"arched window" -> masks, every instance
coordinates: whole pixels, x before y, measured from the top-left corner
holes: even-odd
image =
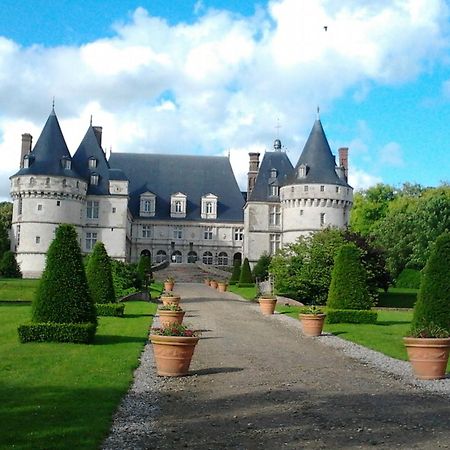
[[[29,181],[30,186],[34,186],[36,183],[36,179],[33,177],[31,177]]]
[[[140,254],[141,256],[145,256],[151,258],[151,252],[147,249],[143,249],[145,250],[142,250]]]
[[[195,251],[190,251],[187,256],[187,262],[190,263],[195,263],[197,260],[198,259],[197,254]]]
[[[218,256],[218,262],[217,262],[219,266],[227,266],[228,264],[228,256],[226,252],[220,252]]]
[[[202,260],[204,264],[208,265],[212,265],[213,263],[213,256],[211,252],[208,251],[203,253],[203,256]]]
[[[233,262],[237,260],[239,260],[241,263],[242,259],[242,255],[239,251],[238,253],[235,253],[233,257]]]
[[[158,250],[156,254],[156,263],[160,263],[166,260],[167,260],[167,255],[165,251],[163,250]]]
[[[172,253],[171,262],[174,263],[178,264],[182,263],[182,254],[181,252],[177,250]]]

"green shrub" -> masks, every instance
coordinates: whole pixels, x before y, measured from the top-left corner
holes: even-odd
[[[123,303],[98,303],[95,305],[97,314],[99,316],[101,316],[122,317],[124,314],[125,304]]]
[[[260,257],[257,262],[253,269],[252,276],[253,274],[253,280],[257,278],[261,281],[267,279],[269,275],[269,266],[271,262],[272,258],[272,257],[265,252],[260,256]]]
[[[116,299],[120,299],[141,289],[142,285],[137,274],[136,264],[129,264],[122,261],[115,260],[111,260],[112,275]]]
[[[379,299],[377,306],[381,307],[396,308],[413,308],[416,302],[417,298],[417,292],[411,291],[401,290],[396,288],[392,288],[387,292],[379,292]]]
[[[361,262],[360,251],[355,245],[351,244],[344,244],[338,251],[335,258],[335,263],[332,272],[332,276],[328,295],[327,306],[331,309],[343,309],[366,310],[371,309],[371,299],[368,292],[366,271]]]
[[[19,339],[21,343],[34,342],[60,342],[83,343],[87,344],[93,342],[96,330],[96,324],[92,323],[32,323],[20,325],[18,328]]]
[[[253,287],[256,285],[253,283],[239,283],[241,282],[237,283],[237,286],[240,287]]]
[[[233,269],[232,274],[229,280],[229,284],[231,285],[235,285],[239,281],[241,270],[241,260],[239,259],[235,259],[233,263]]]
[[[6,251],[3,255],[0,262],[0,275],[5,278],[22,278],[22,274],[19,266],[16,260],[14,253],[10,251]]]
[[[395,283],[395,288],[400,288],[419,289],[420,285],[421,277],[421,272],[418,270],[405,268],[399,275]]]
[[[152,277],[152,271],[151,266],[152,268],[151,258],[149,255],[143,254],[140,257],[137,268],[137,272],[140,280],[145,289],[147,289],[149,284]]]
[[[95,246],[86,266],[86,275],[90,293],[95,304],[104,304],[113,303],[116,299],[112,275],[110,259],[102,242],[96,242]]]
[[[32,323],[46,323],[50,322],[61,323],[97,323],[95,307],[90,294],[84,269],[76,231],[72,225],[63,224],[57,228],[55,237],[48,250],[45,268],[32,305]]]
[[[10,247],[10,240],[9,240],[6,226],[0,220],[0,259],[2,258],[5,252],[9,251]]]
[[[243,284],[249,284],[253,283],[249,262],[247,258],[245,258],[242,265],[240,273],[239,282],[239,287]]]
[[[372,323],[376,323],[378,315],[376,311],[366,310],[359,310],[337,309],[329,309],[328,307],[326,314],[326,322],[331,324],[332,323]]]
[[[412,330],[424,330],[429,329],[431,334],[431,329],[439,328],[445,332],[450,332],[450,292],[449,285],[450,263],[450,233],[447,232],[438,237],[431,251],[430,256],[424,269],[423,270],[421,282],[416,304],[415,305],[412,323]]]

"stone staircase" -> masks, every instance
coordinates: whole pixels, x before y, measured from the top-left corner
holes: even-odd
[[[167,277],[172,276],[177,282],[194,283],[203,283],[205,278],[211,277],[211,274],[202,270],[195,264],[169,264],[169,266],[161,270],[153,272],[154,278],[158,281],[164,281]]]

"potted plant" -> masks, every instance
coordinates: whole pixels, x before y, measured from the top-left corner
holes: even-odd
[[[228,285],[227,282],[223,281],[219,281],[218,284],[217,288],[219,292],[226,292],[227,290]]]
[[[274,312],[277,301],[276,297],[274,295],[270,294],[263,294],[259,297],[259,301],[260,309],[263,315],[272,315]]]
[[[314,305],[306,308],[299,314],[299,318],[301,325],[303,334],[312,337],[321,335],[326,314],[324,314],[322,309]]]
[[[162,327],[169,327],[175,324],[179,325],[182,323],[185,313],[179,305],[173,304],[168,304],[159,307],[158,310],[159,320]]]
[[[217,289],[218,285],[218,283],[215,279],[211,279],[209,283],[211,288]]]
[[[173,290],[175,281],[173,277],[169,276],[164,282],[164,290],[167,291],[171,291]]]
[[[172,304],[179,305],[181,298],[179,295],[177,295],[172,292],[164,292],[160,297],[163,304],[163,305],[167,305]]]
[[[448,360],[450,347],[450,293],[448,277],[450,272],[450,233],[446,232],[437,239],[422,274],[420,286],[415,306],[410,335],[404,339],[408,354],[415,376],[420,379],[427,380],[444,378]]]
[[[199,339],[199,333],[182,325],[171,325],[173,326],[162,328],[151,328],[149,338],[153,346],[155,360],[157,371],[158,376],[182,376],[187,374],[195,347]]]

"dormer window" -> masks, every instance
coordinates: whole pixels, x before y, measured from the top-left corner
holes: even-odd
[[[147,217],[152,217],[155,215],[156,199],[156,195],[153,193],[148,191],[146,192],[141,194],[140,199],[140,216]]]
[[[61,162],[63,169],[70,170],[71,168],[71,159],[67,157],[63,157],[61,161]]]
[[[270,171],[270,178],[276,178],[278,174],[278,171],[274,168],[273,167]]]
[[[30,155],[28,154],[24,156],[23,161],[23,167],[25,168],[29,168],[31,164],[31,159],[32,159]]]
[[[269,186],[269,196],[279,196],[279,186],[274,184],[270,185]]]
[[[184,218],[186,215],[186,207],[187,199],[186,195],[180,192],[177,193],[172,195],[171,198],[171,217],[180,218]]]
[[[307,174],[307,165],[303,164],[301,164],[298,169],[298,177],[301,178],[305,178]]]
[[[99,175],[96,173],[92,173],[90,177],[90,184],[93,185],[98,185],[99,181]]]
[[[218,198],[215,194],[210,193],[201,197],[201,218],[206,219],[216,219],[217,217],[217,202]]]
[[[90,157],[88,161],[88,167],[91,169],[95,169],[97,166],[97,159],[94,157]]]

